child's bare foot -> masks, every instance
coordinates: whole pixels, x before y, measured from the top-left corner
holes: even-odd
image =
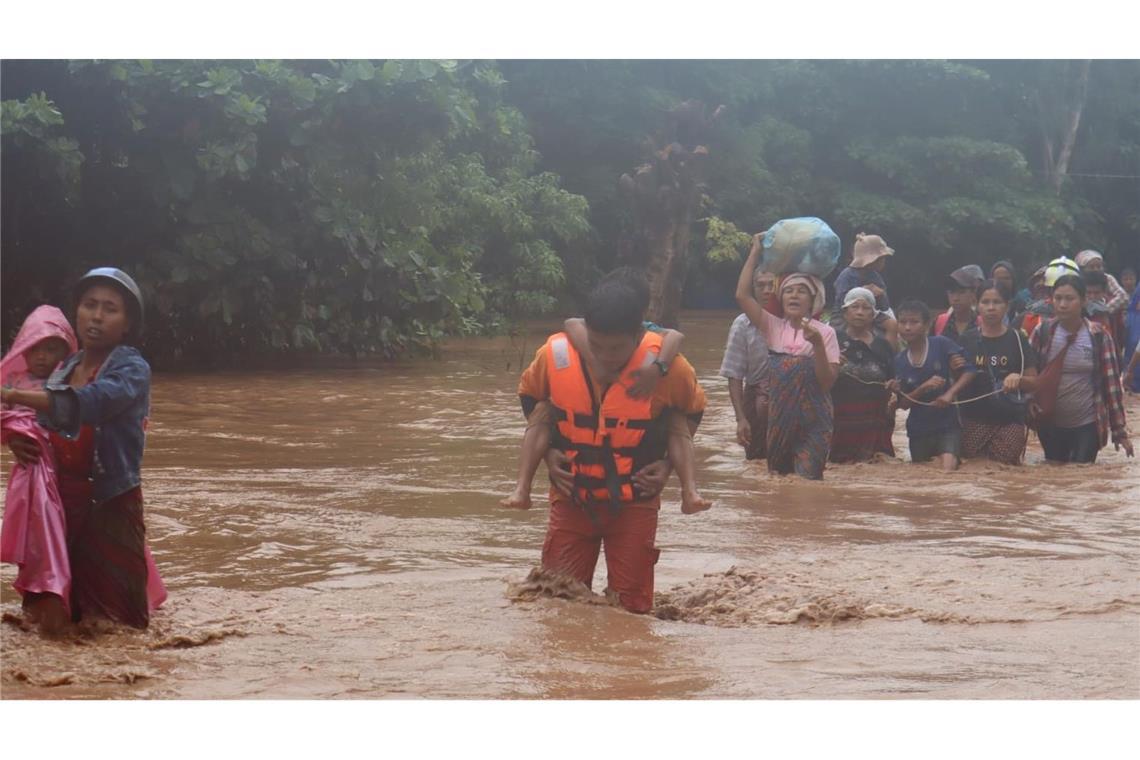
[[[511,495],[505,498],[500,501],[500,506],[511,509],[526,510],[531,508],[532,504],[531,497],[529,493],[523,489],[516,489]]]
[[[709,509],[713,503],[705,499],[694,489],[683,492],[681,505],[682,513],[687,514],[692,514]]]

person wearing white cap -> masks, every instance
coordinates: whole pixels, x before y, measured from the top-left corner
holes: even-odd
[[[832,390],[835,428],[833,435],[830,456],[831,462],[853,462],[870,460],[879,453],[894,457],[892,438],[894,427],[893,395],[886,385],[894,378],[894,350],[885,339],[874,334],[872,326],[876,311],[876,298],[871,290],[856,286],[847,291],[842,306],[845,326],[835,331],[841,352],[839,376]]]

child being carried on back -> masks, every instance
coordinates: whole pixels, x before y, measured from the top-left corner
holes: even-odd
[[[531,508],[531,485],[539,465],[549,448],[554,420],[549,402],[538,403],[528,418],[521,451],[518,478],[514,492],[500,501],[500,506],[517,509]],[[691,514],[707,509],[713,505],[700,495],[696,485],[694,452],[691,431],[684,415],[670,411],[668,433],[668,456],[673,467],[677,470],[682,492],[682,513]],[[627,393],[636,398],[648,398],[677,355],[684,337],[682,333],[646,322],[645,329],[662,334],[661,350],[655,362],[633,370],[634,381]],[[572,345],[589,365],[591,358],[584,321],[580,318],[572,318],[565,321],[564,329]],[[637,291],[643,315],[648,308],[649,292],[644,277],[631,268],[625,267],[609,273],[605,279],[622,279],[631,283]]]

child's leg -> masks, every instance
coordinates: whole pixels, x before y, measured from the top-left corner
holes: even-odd
[[[939,458],[944,472],[951,472],[957,470],[960,462],[961,448],[961,432],[959,428],[945,433],[941,437]]]
[[[518,478],[514,492],[500,501],[500,506],[518,509],[529,509],[532,504],[530,495],[533,479],[549,447],[551,433],[550,426],[552,418],[550,404],[546,402],[539,402],[528,418],[528,424],[524,437],[520,454]]]
[[[668,449],[670,461],[677,472],[682,492],[682,513],[690,514],[710,508],[713,503],[704,499],[697,490],[695,472],[695,455],[692,440],[692,434],[685,415],[669,411],[668,440]]]

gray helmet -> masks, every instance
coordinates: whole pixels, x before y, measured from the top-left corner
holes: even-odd
[[[113,267],[97,267],[89,271],[79,279],[73,291],[74,301],[78,302],[85,290],[97,281],[110,281],[131,298],[127,302],[128,312],[132,318],[132,324],[130,334],[135,337],[142,335],[144,304],[141,291],[135,281],[128,274],[121,270]]]

